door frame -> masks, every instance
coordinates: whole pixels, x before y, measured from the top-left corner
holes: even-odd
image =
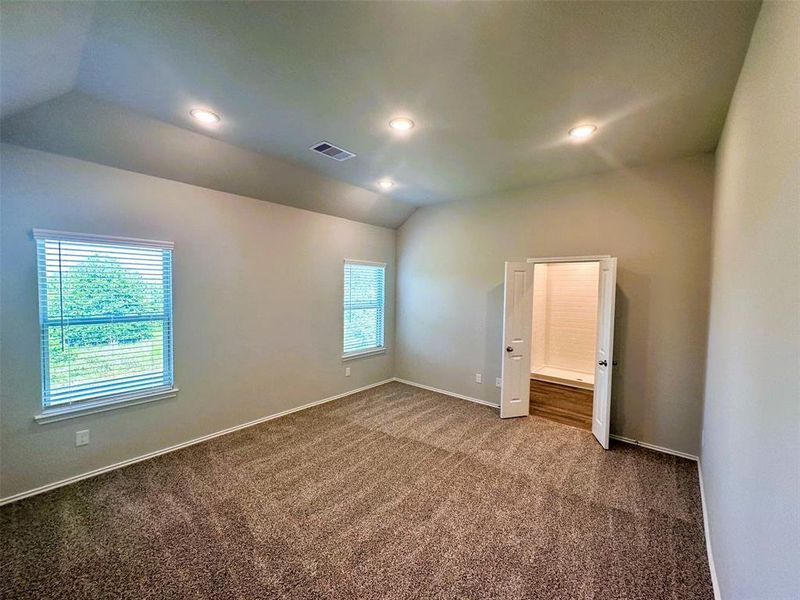
[[[591,255],[592,256],[556,257],[530,258],[526,259],[528,263],[540,264],[557,263],[590,262],[599,262],[613,258],[611,255]],[[592,432],[604,448],[608,449],[608,433],[606,430],[605,442],[599,438],[595,430],[595,408],[593,405]],[[612,344],[613,342],[613,319],[612,321]],[[611,384],[609,379],[609,386]],[[613,365],[613,356],[612,363]]]
[[[594,255],[592,256],[562,257],[527,258],[526,261],[530,263],[553,263],[576,262],[597,262],[604,259],[612,258],[612,255]]]

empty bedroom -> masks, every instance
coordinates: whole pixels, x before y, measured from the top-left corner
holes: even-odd
[[[19,599],[289,599],[792,600],[800,598],[800,4],[791,0],[605,1],[0,1],[0,597]]]

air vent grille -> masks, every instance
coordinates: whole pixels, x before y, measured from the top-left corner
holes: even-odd
[[[343,149],[325,141],[322,141],[310,147],[310,149],[340,162],[355,157],[356,154]]]

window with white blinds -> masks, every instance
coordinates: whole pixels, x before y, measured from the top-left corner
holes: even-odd
[[[34,230],[37,246],[42,369],[43,405],[45,409],[92,401],[131,398],[144,393],[171,390],[173,383],[172,304],[172,243]]]
[[[376,351],[383,350],[384,346],[385,264],[351,260],[346,260],[344,266],[344,307],[343,356],[346,357]]]

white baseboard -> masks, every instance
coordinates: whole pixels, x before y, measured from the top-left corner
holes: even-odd
[[[0,499],[0,506],[49,491],[89,478],[190,446],[271,420],[329,402],[394,381],[394,379],[388,379],[309,403],[203,436],[165,448],[132,458],[61,480],[9,496]]]
[[[499,408],[498,404],[475,398],[416,382],[395,377],[393,381],[402,383],[468,401],[495,408]],[[623,436],[613,435],[609,435],[613,439],[665,453],[689,459],[689,460],[698,461],[698,457],[694,455],[637,440]]]
[[[494,408],[499,409],[499,405],[494,403],[472,397],[467,396],[415,382],[395,377],[393,380],[394,381],[442,394],[464,400],[487,406]]]
[[[713,590],[715,600],[721,600],[721,595],[712,551],[708,515],[704,487],[701,460],[697,456],[690,454],[635,440],[621,436],[611,435],[610,437],[616,440],[637,445],[664,453],[673,455],[695,461],[697,464],[704,529],[704,534],[706,545],[707,555]]]
[[[710,531],[708,515],[704,487],[702,469],[702,463],[698,459],[698,472],[704,528],[704,532],[709,566],[715,600],[721,600],[721,594],[717,577],[711,543]]]
[[[699,463],[699,458],[695,455],[648,443],[622,436],[611,434],[610,438],[623,442],[639,446],[656,451],[688,459]]]

